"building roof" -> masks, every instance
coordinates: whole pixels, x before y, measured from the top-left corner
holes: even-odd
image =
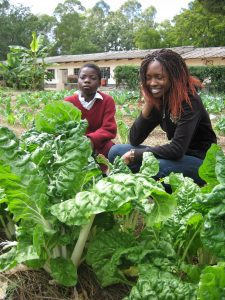
[[[99,53],[88,54],[72,55],[65,55],[49,57],[46,57],[45,60],[46,63],[58,63],[79,62],[98,61],[103,60],[107,61],[108,60],[116,60],[127,59],[129,60],[138,58],[142,59],[148,54],[158,49],[148,49],[146,50],[140,50],[118,51],[114,51]],[[225,47],[217,47],[197,48],[193,46],[184,46],[182,47],[169,48],[179,53],[184,59],[190,59],[199,58],[203,59],[212,58],[225,58]]]

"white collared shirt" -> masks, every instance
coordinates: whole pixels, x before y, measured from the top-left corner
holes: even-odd
[[[103,99],[102,95],[98,92],[97,91],[93,99],[90,101],[89,102],[85,101],[84,97],[81,96],[81,92],[79,90],[74,93],[78,95],[78,98],[81,104],[85,109],[90,110],[93,106],[97,99],[103,100]]]

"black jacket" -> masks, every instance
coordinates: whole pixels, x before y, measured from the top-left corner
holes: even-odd
[[[207,151],[210,147],[212,143],[216,143],[217,139],[212,127],[210,119],[201,99],[198,95],[194,96],[190,96],[191,106],[184,101],[182,107],[182,111],[180,119],[177,122],[171,119],[168,107],[163,108],[159,111],[154,107],[148,118],[144,118],[141,114],[135,121],[130,130],[130,134],[129,136],[131,145],[136,146],[142,144],[144,141],[156,126],[160,125],[162,129],[166,132],[169,143],[159,146],[149,146],[144,149],[139,149],[135,150],[135,161],[141,161],[143,152],[148,151],[154,153],[156,157],[173,160],[181,159],[185,154],[188,155],[195,156],[203,160]]]

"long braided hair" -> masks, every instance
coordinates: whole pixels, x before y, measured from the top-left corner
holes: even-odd
[[[169,49],[161,49],[147,55],[144,59],[141,64],[140,71],[140,79],[144,93],[148,99],[156,108],[160,109],[160,102],[155,99],[150,93],[146,84],[146,74],[149,63],[156,61],[160,62],[163,68],[168,74],[171,86],[168,92],[168,103],[171,114],[174,118],[179,118],[182,110],[182,102],[185,101],[191,106],[189,95],[192,94],[192,95],[196,94],[196,88],[202,88],[203,86],[200,80],[190,75],[186,64],[182,57],[177,53]]]

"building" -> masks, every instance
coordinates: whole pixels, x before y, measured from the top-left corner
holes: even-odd
[[[69,75],[77,75],[81,66],[86,63],[95,63],[101,68],[103,81],[102,80],[102,85],[115,85],[114,74],[114,70],[117,65],[139,65],[145,56],[151,52],[155,51],[157,49],[148,49],[146,50],[139,50],[119,51],[89,54],[75,55],[68,55],[49,57],[45,58],[45,62],[52,65],[48,69],[48,71],[52,72],[53,78],[51,81],[46,81],[45,85],[46,89],[55,89],[59,90],[64,89]],[[188,66],[195,66],[218,65],[225,65],[225,47],[219,47],[197,48],[193,46],[185,46],[181,47],[170,48],[180,54],[185,60]]]

